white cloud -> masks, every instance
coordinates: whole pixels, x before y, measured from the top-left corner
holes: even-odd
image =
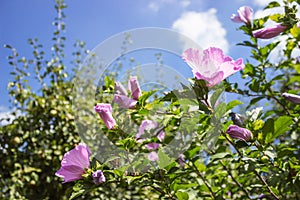
[[[255,19],[264,17],[268,15],[279,14],[284,14],[285,10],[284,12],[284,3],[281,1],[276,1],[281,5],[280,7],[276,7],[263,10],[261,9],[256,11],[254,15],[254,17]],[[295,6],[296,6],[296,7],[298,11],[296,14],[297,18],[298,17],[299,19],[300,15],[299,5],[295,3],[291,4]]]
[[[254,19],[262,18],[268,16],[276,14],[283,14],[284,12],[284,8],[282,7],[277,7],[273,8],[264,10],[257,10],[254,14]],[[269,19],[268,19],[264,25],[265,26],[271,26],[277,24],[277,23]]]
[[[268,15],[279,14],[283,14],[284,12],[284,8],[282,7],[274,7],[276,8],[272,8],[264,10],[257,10],[254,15],[254,17],[255,19],[260,18],[262,18]]]
[[[263,7],[267,6],[270,2],[275,1],[273,0],[254,0],[253,3],[254,5],[258,6]]]
[[[287,35],[283,35],[285,36],[280,36],[267,40],[263,40],[259,41],[260,45],[259,43],[260,46],[264,46],[270,43],[272,43],[279,42],[279,43],[272,51],[268,57],[271,63],[278,63],[284,59],[284,51],[286,48],[287,43],[286,41],[288,37]],[[292,53],[291,56],[292,58],[296,58],[300,56],[300,50],[297,48],[295,48]]]
[[[191,3],[191,1],[189,0],[153,0],[147,5],[148,9],[154,12],[158,12],[162,7],[167,6],[178,6],[178,4],[180,8],[184,8],[188,7]]]
[[[180,1],[181,6],[185,8],[188,7],[191,3],[191,1],[189,0],[184,0]]]
[[[11,123],[12,121],[15,117],[12,115],[11,116],[11,112],[0,112],[0,126],[6,125]]]
[[[159,9],[159,5],[155,2],[150,2],[148,5],[148,7],[151,11],[156,12],[158,12],[160,8]]]
[[[2,126],[12,123],[12,122],[16,117],[16,116],[11,114],[13,112],[11,111],[7,108],[2,106],[0,106],[0,126]],[[20,112],[17,112],[17,116],[19,116],[20,114]]]
[[[219,20],[218,20],[216,15],[217,11],[216,9],[211,9],[206,12],[193,12],[191,11],[183,13],[180,18],[179,18],[173,22],[172,28],[177,31],[187,36],[199,44],[203,48],[207,48],[213,46],[221,48],[224,52],[228,52],[229,44],[226,38],[226,31]]]
[[[3,106],[0,106],[0,112],[5,112],[9,110],[9,109]]]

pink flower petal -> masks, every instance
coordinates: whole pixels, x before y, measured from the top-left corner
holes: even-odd
[[[155,129],[158,125],[158,123],[150,120],[143,120],[139,128],[139,131],[137,135],[136,136],[137,139],[141,138],[141,135],[143,135],[146,129],[146,131],[148,131],[152,129]]]
[[[100,103],[98,104],[94,107],[94,110],[98,113],[100,117],[103,121],[108,129],[113,129],[116,124],[116,123],[112,115],[112,108],[110,104]]]
[[[227,130],[226,133],[232,138],[241,139],[239,140],[247,141],[251,140],[253,136],[252,135],[251,131],[245,128],[242,128],[236,125],[230,125]]]
[[[118,104],[120,108],[133,108],[137,103],[137,101],[133,99],[123,95],[115,94],[114,97],[114,102]]]
[[[289,93],[283,93],[282,96],[286,99],[293,103],[298,104],[300,104],[300,96],[298,95],[293,94]]]
[[[279,24],[272,26],[268,27],[253,31],[252,34],[253,32],[253,37],[258,38],[265,39],[269,39],[277,36],[281,33],[286,30],[287,27],[280,24]]]
[[[161,131],[157,136],[158,140],[161,142],[164,140],[165,136],[165,132],[163,131]]]
[[[251,8],[247,6],[244,6],[240,7],[238,11],[237,11],[240,18],[243,22],[247,24],[247,23],[251,23],[253,19],[253,12],[252,8]]]
[[[115,93],[118,94],[127,96],[127,92],[123,85],[119,82],[115,82]]]
[[[87,145],[83,144],[79,144],[78,146],[66,153],[65,154],[62,161],[61,162],[61,168],[54,174],[57,176],[64,178],[64,182],[68,182],[80,179],[82,178],[81,175],[85,173],[85,169],[90,167],[90,163],[89,159],[91,152]]]
[[[208,82],[207,86],[209,87],[218,84],[223,80],[234,73],[244,68],[244,65],[241,58],[236,61],[232,60],[232,58],[228,56],[224,55],[223,51],[220,48],[211,47],[201,52],[199,50],[190,48],[185,51],[182,55],[182,57],[187,64],[191,67],[195,77],[198,79],[204,80]]]
[[[141,92],[137,77],[136,76],[132,76],[132,78],[131,76],[128,82],[128,87],[132,94],[132,96],[134,100],[138,100],[138,99],[142,94],[142,92]]]
[[[160,146],[160,144],[158,143],[150,143],[145,145],[147,149],[151,150],[155,150],[159,148]]]
[[[234,22],[239,23],[243,23],[243,21],[240,17],[239,15],[233,14],[232,13],[231,20]]]
[[[247,6],[243,6],[239,8],[237,12],[238,14],[239,15],[233,14],[232,13],[231,20],[237,23],[243,23],[247,24],[252,22],[253,18],[253,12],[252,8],[251,8]]]

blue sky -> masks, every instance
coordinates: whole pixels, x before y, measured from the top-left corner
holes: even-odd
[[[146,27],[155,27],[170,28],[183,33],[189,35],[203,46],[218,44],[234,59],[241,57],[247,58],[249,55],[249,50],[243,47],[236,47],[235,44],[247,38],[241,32],[236,30],[239,25],[232,22],[229,17],[241,6],[246,5],[250,6],[256,11],[262,9],[270,0],[255,0],[251,1],[241,0],[150,0],[112,0],[108,1],[100,0],[87,0],[83,1],[77,0],[66,0],[68,7],[65,11],[66,19],[66,60],[70,62],[74,42],[79,39],[86,42],[88,49],[92,49],[98,44],[111,36],[130,29]],[[21,57],[31,57],[32,49],[27,43],[27,39],[37,37],[44,46],[46,52],[50,51],[52,35],[54,28],[51,24],[55,16],[54,1],[28,0],[24,1],[20,0],[0,0],[0,63],[1,67],[0,80],[0,112],[5,112],[9,109],[8,94],[6,89],[8,81],[12,79],[9,73],[11,68],[7,63],[6,57],[10,54],[9,50],[3,48],[3,44],[9,44],[17,49]]]

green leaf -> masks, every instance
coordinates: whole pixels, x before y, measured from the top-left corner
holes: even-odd
[[[273,118],[269,118],[265,123],[262,129],[262,131],[263,135],[262,135],[264,139],[264,142],[267,143],[271,142],[273,140],[273,136],[272,138],[274,131],[274,120]]]
[[[240,101],[238,100],[232,100],[234,101],[229,102],[226,107],[226,110],[229,111],[230,110],[238,105],[244,104]]]
[[[183,184],[179,184],[175,183],[173,187],[174,191],[183,190],[198,186],[198,184],[196,183]]]
[[[126,176],[126,177],[128,184],[129,185],[136,181],[137,181],[143,178],[143,176]]]
[[[188,200],[189,198],[189,197],[188,193],[179,191],[178,192],[177,190],[176,195],[179,200]]]
[[[183,109],[183,112],[188,112],[191,107],[193,107],[198,106],[197,102],[194,102],[196,101],[192,99],[188,99],[184,98],[185,99],[181,99],[179,100],[181,108]]]
[[[290,125],[293,124],[293,121],[291,117],[287,116],[282,116],[278,118],[275,122],[275,127],[274,125],[275,130],[274,131],[274,135],[273,137],[275,138],[279,136],[289,130],[290,130]]]
[[[226,103],[221,103],[219,104],[218,104],[217,108],[216,106],[215,115],[216,119],[221,119],[219,118],[223,117],[226,112],[226,106],[227,108]]]
[[[294,38],[299,38],[300,34],[300,28],[297,27],[297,25],[294,25],[290,30],[290,32]]]
[[[125,165],[121,167],[120,167],[117,169],[115,169],[113,170],[114,174],[120,177],[124,177],[123,176],[125,172],[130,166],[129,165]]]
[[[275,122],[273,118],[268,119],[262,129],[262,132],[265,139],[265,143],[269,143],[271,142],[277,137],[289,130],[290,130],[290,125],[293,124],[292,118],[287,116],[280,116]]]
[[[213,155],[212,157],[211,155],[211,160],[214,161],[220,160],[220,159],[232,157],[232,154],[231,154],[227,152],[221,152],[223,153],[218,153]]]
[[[85,191],[86,190],[82,189],[80,190],[75,192],[73,191],[69,199],[70,200],[72,200],[82,195]]]
[[[142,106],[144,106],[147,99],[154,94],[157,90],[153,90],[148,92],[143,92],[142,97],[141,95],[138,99],[138,104]]]
[[[243,43],[239,43],[236,45],[243,46],[247,46],[256,48],[256,45],[251,43],[252,42],[246,41],[241,42]]]
[[[173,91],[169,92],[165,95],[165,96],[160,99],[161,103],[163,101],[168,101],[173,102],[178,100],[178,98]]]
[[[224,90],[224,88],[219,88],[217,89],[216,89],[210,98],[210,103],[212,107],[214,107],[217,101],[220,97],[222,94]]]
[[[81,182],[77,182],[73,187],[73,191],[69,199],[70,200],[72,200],[82,195],[85,191],[85,189],[83,189],[83,186]]]
[[[294,152],[298,150],[297,148],[286,147],[284,148],[279,150],[278,153],[278,157],[281,158],[285,156],[291,156],[295,153]]]
[[[110,162],[120,158],[120,156],[112,156],[108,158],[104,163],[105,164],[109,163]]]
[[[122,140],[119,140],[116,144],[121,148],[125,150],[130,150],[135,147],[135,141],[136,143],[135,139],[131,138],[126,138]]]
[[[272,14],[274,15],[270,15],[269,17],[272,21],[279,22],[279,20],[284,16],[281,14]]]
[[[201,172],[206,170],[206,165],[198,159],[198,161],[197,159],[195,163],[194,163],[198,170]]]
[[[253,92],[259,92],[260,88],[260,81],[259,81],[255,79],[253,79],[252,82],[251,86],[250,84],[249,87]]]
[[[164,168],[169,165],[172,161],[167,154],[166,154],[160,149],[159,148],[158,155],[159,159],[158,164],[160,168]]]
[[[274,1],[272,2],[271,2],[268,4],[269,5],[264,8],[265,9],[277,7],[280,7],[280,4],[278,2]]]

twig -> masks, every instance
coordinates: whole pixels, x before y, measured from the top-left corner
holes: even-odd
[[[213,198],[216,199],[216,194],[215,193],[207,182],[204,177],[199,171],[195,165],[196,164],[192,163],[194,168],[195,168],[195,171],[196,173],[201,179],[209,190]]]
[[[223,130],[221,133],[226,139],[234,148],[241,158],[243,157],[242,153],[238,150],[238,147],[237,149],[235,145],[227,136],[225,132],[224,134]]]
[[[272,191],[270,187],[260,174],[254,169],[255,170],[253,170],[256,175],[263,183],[267,188],[271,195],[277,200],[281,199]]]
[[[231,178],[242,191],[246,194],[249,199],[253,199],[252,198],[250,194],[246,189],[247,188],[242,187],[244,186],[236,180],[229,169],[221,162],[223,161],[220,161],[220,162],[223,167],[227,172],[228,174]]]
[[[267,183],[258,172],[255,169],[253,170],[255,175],[260,179],[267,188],[272,196],[276,199],[279,200],[280,198],[275,194],[273,192],[270,187]],[[232,141],[230,140],[229,139],[226,134],[222,131],[222,135],[226,138],[235,149],[241,158],[244,156],[241,153]],[[244,162],[243,159],[242,162]]]

